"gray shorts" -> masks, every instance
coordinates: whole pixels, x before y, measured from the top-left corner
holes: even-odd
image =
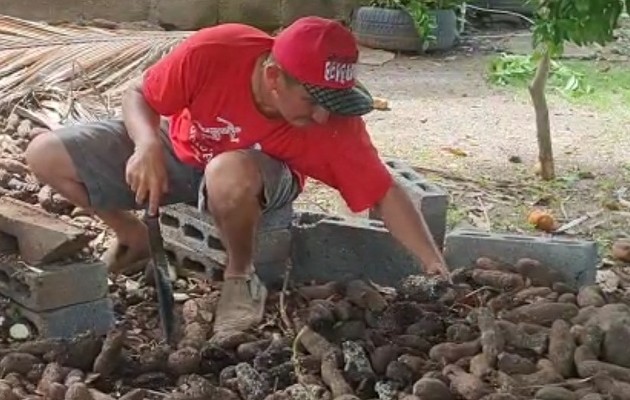
[[[102,210],[132,210],[145,208],[135,202],[135,195],[126,182],[125,173],[127,161],[134,151],[134,144],[128,135],[122,119],[108,121],[94,122],[64,127],[54,132],[61,140],[70,156],[80,179],[86,187],[91,208]],[[199,206],[203,211],[206,205],[205,198],[203,171],[181,162],[175,154],[168,136],[168,122],[163,118],[161,126],[160,135],[164,146],[169,182],[169,192],[163,196],[161,205],[184,203]],[[294,200],[298,195],[300,190],[298,181],[286,164],[257,150],[244,149],[257,160],[263,178],[264,194],[261,205],[263,212],[280,208]]]

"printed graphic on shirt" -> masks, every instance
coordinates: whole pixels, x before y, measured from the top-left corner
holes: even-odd
[[[211,126],[205,127],[198,121],[193,121],[190,128],[189,138],[195,159],[199,162],[207,163],[215,154],[208,140],[216,142],[221,142],[225,139],[229,139],[230,142],[237,143],[240,141],[239,135],[242,131],[242,127],[234,125],[231,121],[219,116],[215,119],[219,126]]]
[[[231,142],[239,142],[238,134],[242,131],[241,127],[235,125],[231,122],[219,116],[215,119],[220,126],[205,127],[198,121],[193,121],[191,128],[191,137],[200,135],[205,139],[210,139],[216,141],[222,141],[222,137],[228,137]]]

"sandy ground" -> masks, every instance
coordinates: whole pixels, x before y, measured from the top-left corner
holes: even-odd
[[[587,106],[575,106],[555,97],[549,101],[558,182],[544,183],[535,177],[534,170],[537,159],[537,150],[534,111],[526,93],[496,87],[485,80],[490,54],[474,52],[437,56],[408,57],[400,56],[381,65],[362,65],[362,78],[374,95],[388,99],[391,110],[374,112],[365,117],[373,140],[382,156],[401,158],[415,166],[440,170],[446,173],[475,179],[483,178],[487,185],[479,189],[481,201],[465,195],[471,191],[471,184],[461,185],[458,180],[430,175],[450,191],[452,205],[452,215],[459,217],[449,222],[471,224],[479,227],[479,217],[494,230],[526,230],[526,215],[533,205],[555,206],[560,224],[587,213],[600,211],[602,202],[627,182],[628,164],[630,160],[630,149],[621,138],[628,136],[625,117],[617,112],[599,112]],[[298,207],[331,212],[348,213],[336,192],[312,181],[298,201]],[[606,220],[588,221],[573,233],[593,235],[593,229],[606,230],[605,238],[630,234],[627,223],[630,219],[623,209],[615,214],[606,214]],[[495,201],[501,190],[485,190],[497,179],[513,181],[523,186],[513,190],[501,201]],[[577,171],[586,172],[596,178],[569,180]],[[448,148],[464,151],[466,156],[453,155]],[[523,163],[510,162],[510,156],[519,156]]]

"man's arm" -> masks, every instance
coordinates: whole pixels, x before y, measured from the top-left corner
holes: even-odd
[[[128,133],[136,147],[140,147],[151,146],[155,144],[159,144],[159,138],[158,134],[159,130],[160,115],[151,108],[145,99],[142,90],[142,84],[143,78],[140,77],[133,80],[123,96],[122,103],[122,109],[123,119]]]
[[[383,198],[376,204],[375,209],[380,215],[391,234],[413,254],[416,258],[420,260],[427,273],[446,274],[446,266],[442,255],[435,243],[424,218],[421,213],[417,212],[412,202],[404,190],[395,182],[394,182]]]

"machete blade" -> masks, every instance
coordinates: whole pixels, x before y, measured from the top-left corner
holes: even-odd
[[[151,263],[154,274],[155,284],[159,306],[159,314],[164,334],[168,343],[172,343],[174,331],[175,318],[174,317],[174,298],[172,286],[168,277],[168,260],[164,249],[159,220],[159,211],[155,216],[151,216],[148,212],[145,212],[144,221],[148,229],[149,240],[151,256]]]

